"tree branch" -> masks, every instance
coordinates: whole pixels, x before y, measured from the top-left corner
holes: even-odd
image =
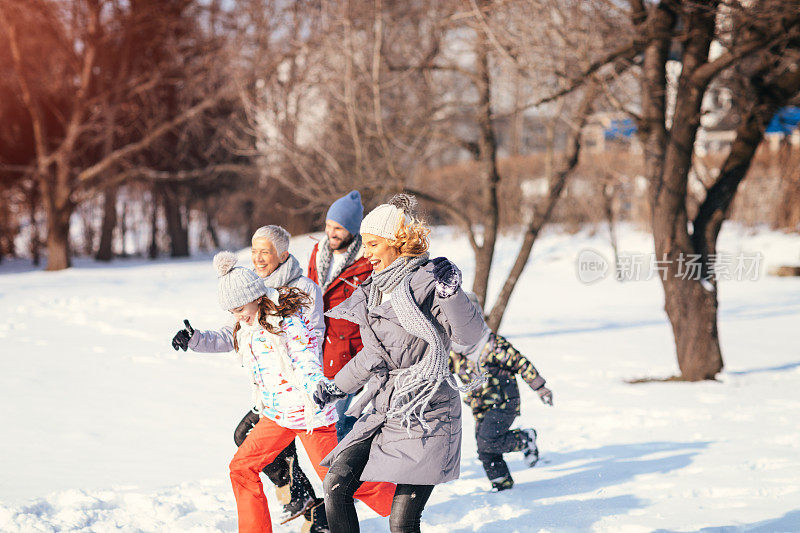
[[[549,189],[544,208],[535,210],[527,226],[521,246],[511,270],[491,311],[488,315],[487,323],[494,332],[498,330],[511,296],[518,281],[526,266],[534,244],[545,224],[549,221],[566,185],[569,177],[578,164],[581,147],[581,134],[595,103],[600,91],[599,82],[593,80],[587,87],[573,118],[574,123],[572,130],[568,136],[565,157],[557,171],[553,171],[549,164],[548,169]],[[551,133],[548,151],[552,154],[553,144]]]
[[[481,249],[477,242],[476,237],[473,229],[473,225],[471,220],[463,211],[459,209],[452,203],[428,193],[415,189],[405,188],[407,192],[432,203],[443,209],[466,229],[471,247],[475,250]]]
[[[372,74],[371,85],[373,100],[373,115],[378,137],[383,151],[383,157],[386,162],[388,171],[390,175],[393,179],[398,180],[398,174],[394,164],[393,157],[387,142],[387,135],[383,123],[380,81],[381,53],[383,34],[382,4],[381,0],[375,0],[374,41],[372,59]]]
[[[47,148],[45,122],[40,108],[34,99],[23,69],[16,25],[10,23],[7,17],[5,5],[0,4],[0,21],[8,34],[9,46],[15,71],[17,76],[25,106],[30,116],[36,150],[37,162],[40,170],[47,166]]]
[[[737,133],[729,154],[721,168],[719,177],[708,190],[693,222],[692,244],[696,252],[706,254],[714,253],[718,233],[736,194],[739,184],[744,180],[749,169],[754,155],[763,138],[766,127],[776,111],[800,91],[800,69],[788,69],[783,62],[777,62],[769,71],[760,73],[751,81],[755,86],[759,101],[755,103],[743,118],[737,129]],[[800,55],[796,50],[793,57],[785,57],[785,63],[795,64]],[[769,83],[761,84],[764,78],[770,78]]]
[[[755,39],[747,43],[742,45],[734,51],[727,51],[711,62],[705,64],[697,68],[691,78],[691,82],[697,87],[705,87],[717,74],[736,63],[745,57],[761,50],[767,49],[777,45],[781,42],[785,42],[797,37],[800,33],[796,24],[791,31],[780,35],[769,41]]]
[[[134,154],[147,148],[158,139],[176,127],[198,116],[218,103],[224,98],[222,90],[215,94],[206,98],[199,103],[189,108],[171,120],[162,124],[136,142],[131,143],[112,152],[97,163],[81,171],[77,176],[78,183],[90,180],[108,169],[113,165]]]
[[[644,43],[639,44],[632,41],[612,51],[601,58],[590,63],[588,67],[579,75],[567,81],[565,86],[559,90],[546,96],[525,104],[525,109],[537,107],[543,104],[551,102],[572,92],[581,86],[594,74],[607,65],[618,60],[625,60],[632,61],[636,55],[643,47]]]
[[[87,100],[92,85],[93,73],[96,64],[97,52],[97,45],[96,38],[99,31],[99,6],[95,3],[90,7],[89,26],[82,40],[84,48],[77,91],[73,100],[73,104],[70,116],[66,124],[63,140],[55,152],[63,157],[68,157],[67,154],[71,154],[78,138],[87,108]],[[68,179],[68,173],[59,173],[63,180]],[[67,185],[63,182],[62,187]]]

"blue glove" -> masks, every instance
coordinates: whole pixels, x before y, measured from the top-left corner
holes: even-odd
[[[176,333],[172,340],[172,346],[177,352],[179,349],[183,349],[183,351],[187,351],[189,342],[194,333],[194,331],[188,320],[189,319],[184,319],[185,328],[181,330]]]
[[[347,396],[347,394],[340,389],[334,382],[328,382],[322,379],[318,384],[317,389],[313,395],[313,399],[316,405],[321,409],[326,405],[333,401]]]
[[[462,276],[460,270],[453,263],[446,259],[442,258],[435,265],[432,272],[436,285],[436,293],[439,298],[447,298],[456,293],[460,286],[462,281]]]

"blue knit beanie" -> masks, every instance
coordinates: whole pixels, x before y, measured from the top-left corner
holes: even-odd
[[[363,207],[359,191],[353,190],[343,197],[336,200],[330,207],[326,215],[326,220],[331,220],[339,224],[354,236],[358,235],[363,215]]]

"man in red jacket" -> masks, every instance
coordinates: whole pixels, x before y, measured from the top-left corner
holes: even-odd
[[[357,286],[370,276],[373,267],[363,256],[359,230],[363,213],[360,193],[354,190],[334,202],[329,209],[326,216],[325,238],[316,244],[311,254],[307,276],[323,289],[323,308],[326,313],[349,297]],[[325,316],[326,335],[323,346],[323,368],[325,377],[332,378],[363,347],[358,325],[342,319],[333,319]],[[338,402],[336,406],[339,417],[337,424],[337,435],[340,440],[349,432],[357,418],[344,415],[354,395],[349,395]]]

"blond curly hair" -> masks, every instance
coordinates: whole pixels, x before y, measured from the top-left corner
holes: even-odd
[[[393,239],[388,239],[388,244],[392,247],[398,250],[401,256],[414,257],[421,255],[429,250],[429,237],[431,230],[427,226],[424,221],[405,213],[405,220],[401,221],[400,227],[396,231]]]

